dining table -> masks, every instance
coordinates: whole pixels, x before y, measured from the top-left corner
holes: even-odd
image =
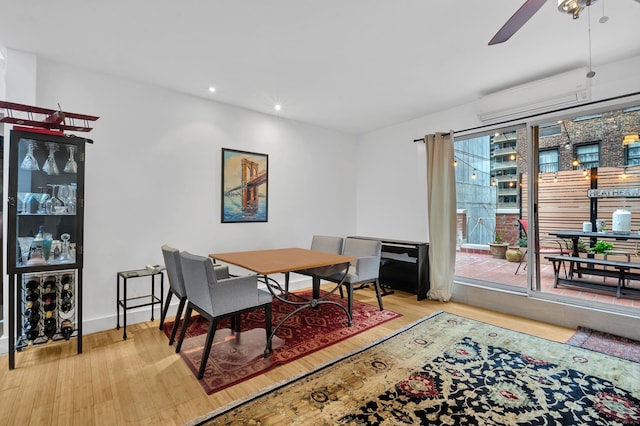
[[[279,248],[271,249],[218,253],[209,254],[210,258],[217,262],[221,262],[232,265],[254,272],[260,276],[273,297],[286,304],[293,305],[294,309],[275,325],[268,339],[267,348],[271,347],[271,342],[279,327],[292,316],[307,308],[318,308],[323,304],[335,304],[343,310],[347,318],[348,326],[352,327],[352,318],[346,307],[335,301],[329,300],[329,296],[339,290],[348,271],[350,263],[356,260],[355,257],[301,248]],[[311,298],[307,299],[293,293],[287,293],[273,276],[275,274],[295,272],[302,271],[312,277],[312,293]],[[335,287],[329,291],[321,294],[320,288],[322,277],[334,276],[342,273],[342,279],[335,283]],[[268,349],[265,349],[265,357],[268,356]]]
[[[555,236],[562,239],[570,239],[572,242],[573,257],[579,257],[579,241],[581,238],[585,238],[597,240],[612,240],[625,241],[629,240],[636,241],[640,241],[640,234],[631,232],[621,233],[623,232],[585,232],[581,230],[558,230],[554,231],[550,231],[549,235]]]

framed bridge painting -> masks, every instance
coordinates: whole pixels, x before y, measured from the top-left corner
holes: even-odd
[[[222,184],[221,223],[252,222],[268,222],[268,155],[244,151],[222,148]]]

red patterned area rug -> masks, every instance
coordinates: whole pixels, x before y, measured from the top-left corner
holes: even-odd
[[[640,370],[637,363],[498,327],[448,313],[439,313],[416,323],[359,350],[324,365],[315,370],[262,390],[246,398],[217,409],[189,423],[199,425],[253,424],[258,425],[334,425],[338,424],[415,425],[603,425],[640,425]]]
[[[210,394],[270,370],[277,366],[307,355],[401,316],[402,315],[388,310],[380,311],[378,307],[354,300],[352,326],[348,327],[346,315],[339,307],[331,304],[321,304],[318,309],[305,309],[293,315],[278,330],[273,342],[273,351],[269,358],[264,359],[263,354],[266,343],[266,334],[264,328],[264,314],[262,310],[250,312],[242,315],[242,333],[236,337],[231,331],[228,319],[219,323],[204,377],[199,381],[206,393]],[[202,353],[209,322],[196,315],[191,321],[181,351],[182,357],[195,375],[201,363]],[[273,299],[272,316],[274,326],[296,307]],[[340,299],[339,295],[331,294],[329,299],[346,305],[346,299]],[[164,328],[165,334],[169,336],[173,327],[173,322],[166,322]],[[311,298],[311,290],[295,292],[302,297]]]
[[[566,343],[570,345],[588,349],[640,363],[640,341],[638,341],[583,327],[578,327],[576,332]]]

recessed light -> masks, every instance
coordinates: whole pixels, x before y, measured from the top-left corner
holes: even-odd
[[[276,104],[274,107],[274,108],[276,111],[280,111],[282,107],[281,106],[280,104]]]
[[[211,93],[214,93],[216,91],[215,87],[211,87],[213,86],[209,87],[208,91]]]

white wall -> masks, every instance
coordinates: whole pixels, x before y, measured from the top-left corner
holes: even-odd
[[[87,145],[86,162],[84,307],[85,334],[116,326],[116,272],[144,267],[147,263],[163,263],[160,247],[164,243],[198,254],[228,251],[310,245],[312,234],[346,235],[355,232],[356,141],[354,137],[277,117],[253,112],[139,83],[112,77],[39,59],[37,69],[37,106],[55,107],[59,102],[63,110],[100,116],[92,132],[85,135],[96,142]],[[267,223],[220,224],[221,151],[223,147],[269,154],[269,210]],[[129,322],[148,320],[148,312],[128,316]],[[141,287],[148,293],[149,285],[139,280],[130,280],[130,288]]]

